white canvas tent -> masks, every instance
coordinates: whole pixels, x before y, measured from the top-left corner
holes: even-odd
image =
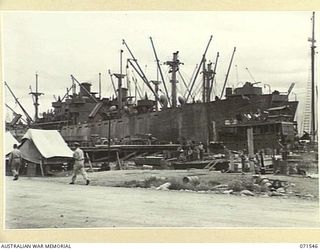
[[[15,144],[19,145],[19,143],[9,131],[8,130],[5,134],[5,143],[4,141],[5,147],[5,156],[6,156],[11,153],[13,149],[13,145]]]
[[[42,161],[44,163],[48,163],[52,160],[61,159],[72,158],[73,152],[68,146],[62,137],[60,133],[56,130],[47,130],[33,129],[29,129],[23,137],[21,145],[19,148],[22,154],[22,158],[30,162],[38,164]]]

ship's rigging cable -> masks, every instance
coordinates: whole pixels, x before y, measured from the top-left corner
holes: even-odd
[[[196,85],[196,88],[193,93],[193,97],[191,94],[191,96],[195,102],[196,100],[196,99],[199,94],[201,95],[202,85],[202,81],[200,78]]]
[[[189,92],[187,89],[185,92],[183,96],[185,98],[187,97],[185,96],[189,93],[190,89],[191,84],[196,71],[198,67],[198,64],[196,64],[195,69],[194,69],[188,84],[187,87],[188,85]]]
[[[68,96],[71,89],[73,88],[74,84],[71,84],[73,85],[69,88],[67,88],[67,90],[65,94],[61,100],[61,102]]]
[[[111,73],[110,68],[108,71],[108,75],[109,74],[112,85],[115,95],[117,95],[117,93],[116,89],[113,79],[112,75],[113,76]]]
[[[211,35],[206,48],[203,55],[202,56],[199,66],[196,72],[195,76],[191,85],[189,94],[187,95],[186,102],[187,102],[191,94],[195,83],[198,75],[199,73],[203,63],[204,63],[204,59],[205,57],[213,36]]]
[[[171,102],[170,97],[168,93],[167,86],[166,88],[166,83],[164,79],[160,63],[159,59],[157,55],[155,47],[151,36],[150,39],[153,50],[154,54],[157,64],[157,67],[159,71],[165,91],[166,96],[168,100],[169,105],[171,105]]]
[[[8,109],[12,111],[14,115],[18,115],[18,113],[13,110],[15,109],[13,109],[8,105],[5,103],[5,105]],[[22,117],[19,118],[26,123],[28,122]]]
[[[251,73],[248,68],[249,67],[244,68],[246,69],[254,83],[256,82],[256,81]]]
[[[138,93],[140,99],[142,99],[142,94],[141,94],[142,92],[138,84],[138,81],[133,70],[132,71],[132,75],[133,73],[132,80],[133,80],[135,84],[135,88]],[[135,97],[136,99],[136,94]]]
[[[81,88],[85,91],[94,102],[98,103],[98,102],[94,96],[93,98],[93,96],[86,88],[82,86],[78,80],[72,75],[71,76],[71,77],[80,87]]]
[[[123,38],[122,42],[125,46],[130,54],[132,58],[132,60],[128,59],[131,65],[142,79],[144,82],[148,87],[154,95],[156,99],[156,101],[160,101],[159,98],[150,84],[148,80],[140,66],[137,60],[134,56],[132,52],[128,46],[124,39]],[[133,60],[137,67],[137,68],[135,67],[131,61]],[[162,106],[161,102],[160,103]],[[138,68],[138,71],[137,69]]]
[[[178,72],[178,73],[187,91],[190,92],[190,90],[189,90],[185,80],[180,71],[179,69]],[[180,94],[182,95],[181,91]]]
[[[211,95],[212,93],[213,87],[213,83],[214,81],[216,85],[216,83],[215,79],[216,81],[215,75],[216,77],[216,72],[219,56],[219,52],[217,52],[216,59],[213,72],[213,75],[211,80],[209,89],[210,97],[213,95]]]

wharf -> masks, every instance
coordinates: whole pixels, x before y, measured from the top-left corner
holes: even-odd
[[[154,151],[171,150],[175,150],[181,145],[179,144],[157,144],[153,145],[110,145],[110,151],[135,151],[142,152],[140,151],[147,152]],[[87,152],[105,152],[109,151],[109,146],[107,145],[95,145],[94,147],[90,147],[82,148]]]
[[[162,152],[167,150],[172,151],[176,150],[181,144],[156,144],[154,145],[110,145],[110,149],[108,145],[96,145],[93,147],[84,147],[82,148],[84,152],[89,154],[92,161],[103,161],[108,159],[111,160],[116,160],[118,156],[122,159],[125,159],[130,156],[135,156]]]

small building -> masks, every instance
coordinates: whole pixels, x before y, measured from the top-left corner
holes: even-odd
[[[253,137],[254,151],[256,152],[267,149],[274,150],[279,150],[282,144],[284,145],[288,144],[292,145],[294,141],[295,133],[295,128],[296,124],[294,122],[274,121],[251,121],[251,122],[227,124],[221,128],[221,131],[219,131],[219,137],[226,147],[232,150],[240,150],[247,149],[248,145],[248,129],[251,128],[253,132]]]
[[[52,175],[53,171],[58,170],[58,171],[63,169],[62,166],[68,164],[71,160],[73,155],[73,151],[69,148],[67,144],[62,137],[60,133],[56,130],[29,129],[23,137],[19,148],[22,154],[22,157],[25,162],[26,170],[24,171],[28,176],[45,175]]]

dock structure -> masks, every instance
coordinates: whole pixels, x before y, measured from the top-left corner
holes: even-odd
[[[85,151],[84,152],[89,154],[92,161],[103,161],[109,158],[113,159],[118,154],[125,157],[125,156],[130,155],[135,156],[147,153],[147,154],[161,152],[168,150],[172,151],[173,150],[177,150],[180,145],[181,144],[157,144],[155,145],[110,145],[110,147],[107,145],[97,145],[93,147],[87,147],[81,148]],[[110,157],[109,155],[110,152]]]

